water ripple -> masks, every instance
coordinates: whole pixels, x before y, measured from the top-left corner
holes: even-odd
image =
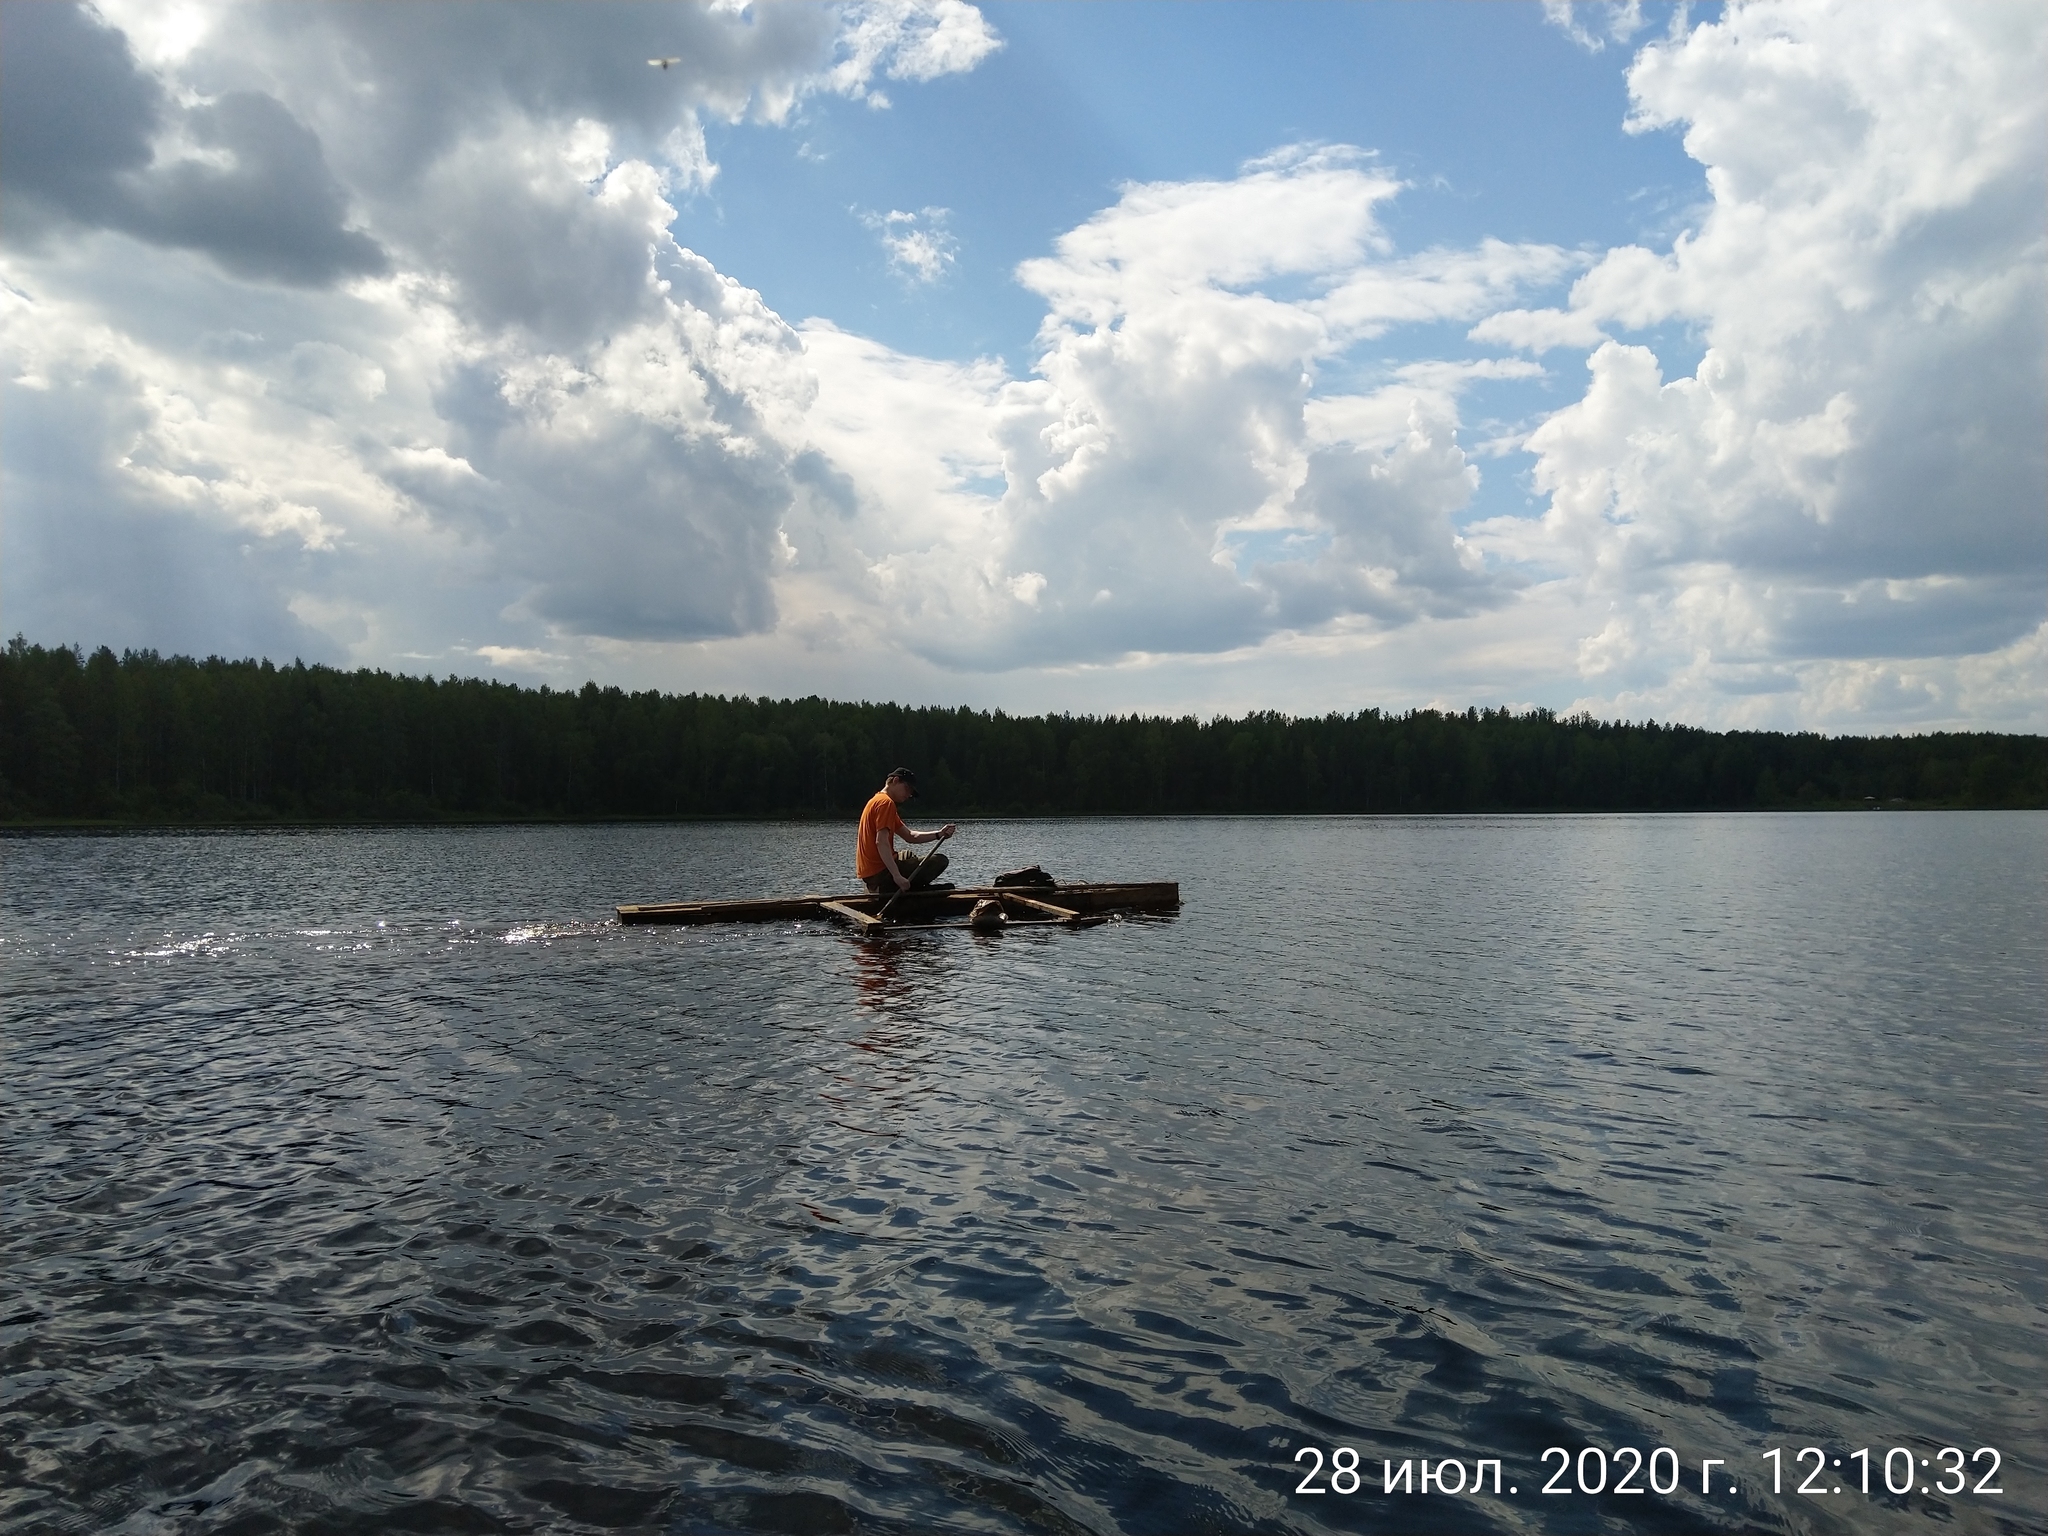
[[[2048,816],[2006,815],[980,824],[959,845],[989,869],[1035,860],[1078,878],[1179,877],[1187,911],[1072,933],[928,934],[864,945],[819,922],[701,930],[619,929],[612,901],[833,887],[845,831],[793,825],[4,839],[4,1263],[0,1276],[0,1526],[11,1531],[1119,1531],[2048,1530],[2040,1381],[2048,1372],[2042,1126]],[[2003,1495],[1770,1495],[1760,1455],[1771,1446],[2000,1448]],[[1688,1479],[1674,1495],[1539,1496],[1547,1446],[1676,1447]],[[1387,1494],[1382,1462],[1499,1457],[1518,1493]],[[1359,1451],[1363,1492],[1297,1496],[1300,1447]],[[1740,1495],[1697,1493],[1700,1456],[1744,1470]]]

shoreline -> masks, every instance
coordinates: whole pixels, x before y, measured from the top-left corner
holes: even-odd
[[[1372,811],[1170,811],[1136,812],[1052,811],[1043,812],[948,810],[949,819],[979,823],[1096,821],[1103,822],[1277,820],[1399,820],[1475,818],[1653,817],[1931,813],[1995,814],[2048,811],[2048,804],[1982,806],[1937,802],[1900,802],[1877,805],[1844,802],[1758,806],[1629,807],[1485,807]],[[852,822],[853,816],[791,812],[644,816],[444,816],[430,817],[171,819],[54,818],[0,820],[0,836],[148,832],[178,832],[449,829],[500,827],[581,827],[719,825],[835,825]]]

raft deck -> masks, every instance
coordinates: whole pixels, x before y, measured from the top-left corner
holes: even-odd
[[[907,928],[962,925],[977,901],[997,899],[1010,926],[1049,924],[1087,926],[1120,912],[1161,912],[1179,909],[1178,882],[1143,882],[921,889],[893,898],[863,891],[844,895],[813,894],[784,898],[619,905],[615,910],[622,925],[689,925],[834,919],[867,934]],[[880,914],[889,907],[887,921]]]

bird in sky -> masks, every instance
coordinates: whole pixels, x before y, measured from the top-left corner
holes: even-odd
[[[652,58],[646,62],[651,66],[659,67],[666,72],[672,65],[682,63],[681,57],[673,57]]]

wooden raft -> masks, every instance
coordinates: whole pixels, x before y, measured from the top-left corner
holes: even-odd
[[[896,899],[885,923],[880,915],[891,897],[864,892],[842,895],[811,894],[786,898],[619,905],[615,912],[623,925],[692,925],[834,919],[869,934],[908,928],[962,925],[978,900],[999,900],[1010,925],[1058,924],[1084,926],[1103,921],[1113,913],[1173,911],[1180,906],[1178,882],[1144,882],[928,889],[905,893]]]

